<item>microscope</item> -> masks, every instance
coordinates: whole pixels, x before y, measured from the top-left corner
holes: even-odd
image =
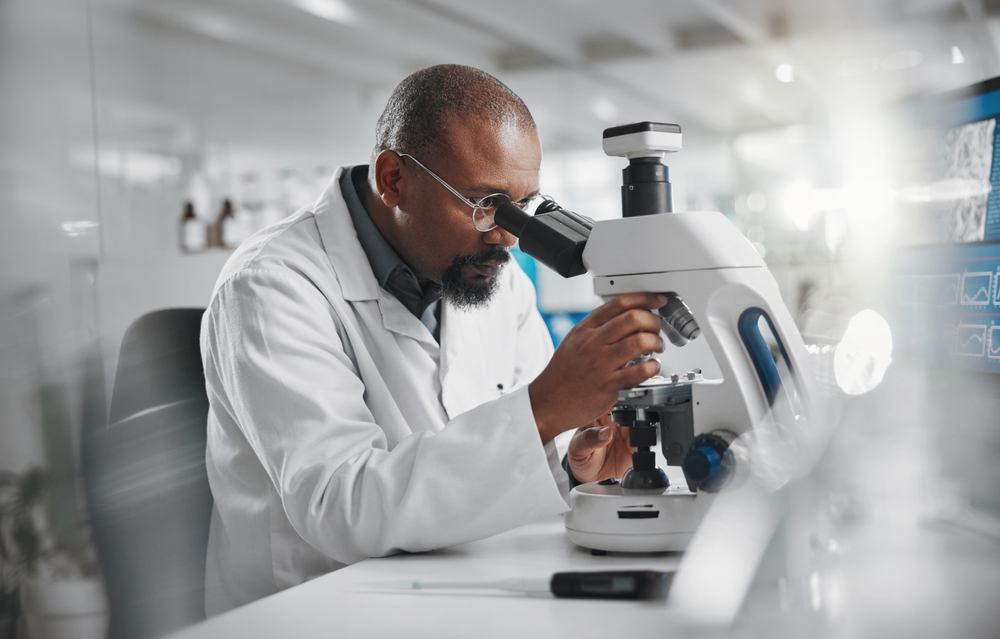
[[[662,355],[661,374],[636,387],[620,391],[611,418],[628,429],[634,465],[623,476],[573,487],[565,523],[571,541],[594,552],[684,551],[718,492],[736,488],[752,474],[767,474],[768,447],[794,441],[807,426],[813,379],[803,341],[761,256],[726,217],[718,212],[673,212],[668,167],[663,164],[664,154],[681,150],[681,127],[675,124],[642,122],[605,129],[603,136],[604,153],[629,159],[623,173],[622,218],[595,222],[546,199],[531,216],[512,205],[500,206],[495,217],[497,224],[518,237],[521,250],[567,278],[592,272],[595,292],[605,300],[627,292],[654,292],[666,295],[668,303],[657,310],[663,334],[674,349],[698,341],[706,364],[670,374],[671,346]],[[658,442],[668,466],[679,467],[674,485],[655,461]]]

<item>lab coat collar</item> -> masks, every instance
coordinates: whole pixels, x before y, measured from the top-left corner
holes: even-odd
[[[313,212],[325,250],[340,283],[345,300],[352,302],[377,301],[384,328],[390,331],[430,344],[437,344],[427,327],[398,300],[381,288],[373,272],[367,255],[361,245],[340,188],[341,175],[351,167],[339,167],[314,207]]]
[[[338,168],[314,207],[313,211],[325,249],[340,282],[345,300],[353,302],[380,299],[382,292],[365,253],[359,241],[346,204],[340,189],[340,178],[349,167]]]
[[[438,346],[431,333],[423,323],[397,299],[389,293],[382,292],[378,300],[378,304],[382,317],[384,328],[392,332],[404,335],[419,341]]]

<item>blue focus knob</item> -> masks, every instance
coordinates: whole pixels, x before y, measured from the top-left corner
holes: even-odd
[[[708,446],[697,446],[688,452],[683,463],[683,469],[687,477],[694,481],[701,482],[707,481],[712,479],[719,473],[721,466],[721,458],[716,450]]]

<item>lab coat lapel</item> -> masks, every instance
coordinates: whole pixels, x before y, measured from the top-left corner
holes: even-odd
[[[336,272],[345,299],[350,302],[378,300],[380,288],[372,270],[367,256],[360,243],[345,201],[340,190],[340,180],[346,167],[339,167],[314,207],[314,214],[326,252]]]
[[[431,333],[423,323],[398,300],[394,296],[383,292],[379,298],[379,307],[382,315],[383,325],[387,330],[400,334],[430,345],[437,345]]]
[[[326,252],[339,279],[345,299],[350,302],[377,301],[384,329],[426,343],[437,346],[432,335],[424,325],[400,302],[381,288],[370,266],[370,262],[359,241],[345,200],[340,189],[340,179],[347,167],[339,167],[314,207],[314,212]]]

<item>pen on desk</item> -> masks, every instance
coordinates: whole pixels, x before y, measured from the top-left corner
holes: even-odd
[[[410,580],[372,583],[367,585],[380,590],[403,591],[441,589],[454,590],[498,590],[530,594],[551,593],[558,597],[623,599],[644,600],[665,598],[673,573],[647,570],[618,571],[570,572],[555,573],[550,577],[491,580]]]

